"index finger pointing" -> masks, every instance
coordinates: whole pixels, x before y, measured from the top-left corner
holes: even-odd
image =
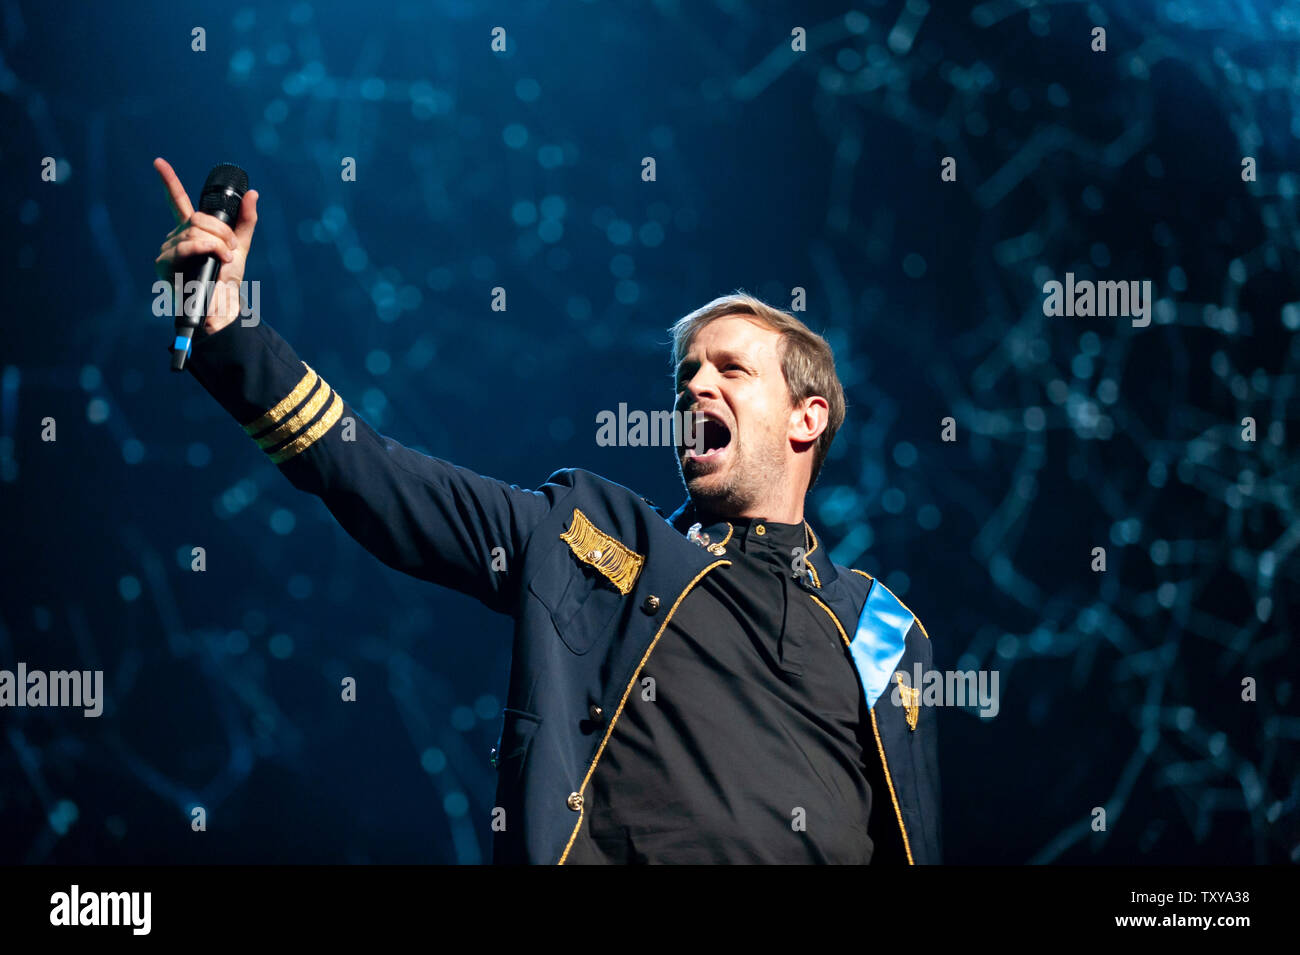
[[[193,207],[179,179],[173,169],[167,161],[158,156],[153,163],[161,178],[165,189],[174,215],[178,224],[187,221],[194,213]]]

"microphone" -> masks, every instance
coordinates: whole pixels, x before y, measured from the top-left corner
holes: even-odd
[[[183,270],[182,299],[183,306],[175,317],[175,336],[171,350],[171,371],[181,371],[190,352],[194,331],[202,325],[210,307],[216,281],[222,262],[216,255],[209,254],[195,259]],[[244,195],[248,189],[248,177],[245,171],[233,164],[223,163],[213,167],[204,183],[198,211],[212,215],[233,227]],[[197,294],[187,297],[183,291],[194,281],[199,282]]]

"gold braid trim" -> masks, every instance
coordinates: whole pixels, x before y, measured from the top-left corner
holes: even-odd
[[[899,824],[908,865],[915,865],[914,860],[910,847],[910,842],[892,779],[874,709],[869,711],[873,730],[891,799],[897,820]]]
[[[804,521],[806,533],[806,544],[811,537],[811,545],[807,550],[804,556],[805,560],[818,548],[819,544],[815,534],[811,530],[810,526]],[[820,589],[821,585],[818,573],[815,567],[811,562],[807,562],[807,566],[811,572],[813,577],[813,583],[816,588]]]
[[[271,431],[254,440],[262,450],[266,450],[294,436],[314,418],[325,405],[330,396],[331,388],[320,378],[320,385],[310,399],[304,404],[300,410]]]
[[[619,541],[598,529],[581,510],[574,507],[572,525],[559,537],[567,543],[578,559],[593,567],[611,581],[621,594],[626,595],[631,591],[643,565],[645,558],[628,548]]]
[[[335,424],[342,415],[343,409],[342,399],[337,393],[333,393],[333,400],[325,414],[314,424],[291,442],[275,452],[268,452],[271,461],[277,465],[301,452],[318,440],[326,431]]]
[[[272,408],[255,420],[243,426],[247,434],[254,436],[276,424],[306,397],[314,386],[318,376],[304,361],[303,364],[306,372],[291,392]]]

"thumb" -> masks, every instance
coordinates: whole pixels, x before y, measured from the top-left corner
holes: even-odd
[[[257,220],[257,207],[258,194],[256,190],[249,190],[242,199],[236,223],[233,230],[240,246],[241,246],[247,254]]]

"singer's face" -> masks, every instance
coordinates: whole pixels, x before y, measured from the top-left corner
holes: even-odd
[[[788,481],[791,467],[790,434],[793,406],[779,356],[780,334],[746,315],[729,315],[713,320],[699,329],[678,366],[676,410],[694,425],[694,446],[678,446],[679,467],[691,499],[721,517],[740,516],[743,511],[772,498],[774,491]]]

